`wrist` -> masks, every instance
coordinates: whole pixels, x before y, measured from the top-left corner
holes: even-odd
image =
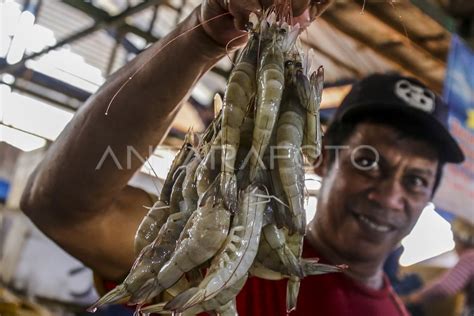
[[[217,46],[223,49],[227,52],[245,44],[248,39],[247,32],[240,30],[236,27],[234,16],[229,12],[223,9],[216,1],[213,5],[208,4],[206,7],[200,6],[196,9],[197,16],[202,30],[211,41]]]
[[[216,61],[226,55],[227,51],[225,45],[223,45],[212,36],[211,36],[204,26],[210,22],[203,21],[201,10],[201,5],[197,6],[189,17],[189,21],[184,26],[183,32],[189,32],[192,37],[191,42],[194,47],[194,49],[202,55],[212,60]]]

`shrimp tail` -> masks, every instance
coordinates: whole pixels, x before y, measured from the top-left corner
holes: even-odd
[[[341,272],[348,268],[347,267],[346,265],[332,265],[317,263],[317,260],[309,259],[302,259],[301,261],[301,265],[305,276],[312,275],[319,275],[328,273]]]
[[[155,284],[154,280],[148,280],[130,297],[129,301],[129,305],[141,304],[145,302],[147,300],[150,293],[155,285],[153,284]]]
[[[280,256],[280,258],[286,267],[288,267],[290,274],[296,276],[300,277],[304,277],[304,269],[302,268],[298,259],[291,251],[286,245],[283,250],[284,255]]]
[[[130,294],[128,293],[123,285],[119,285],[99,299],[99,300],[87,309],[88,312],[94,312],[100,307],[106,305],[115,303],[130,296]]]
[[[178,311],[182,311],[187,309],[201,302],[205,299],[205,289],[199,289],[198,287],[194,287],[189,289],[175,297],[175,298],[166,304],[165,310]]]
[[[165,307],[166,303],[165,302],[157,304],[147,306],[141,309],[140,310],[141,313],[145,315],[148,315],[152,313],[164,313],[167,311]]]
[[[300,286],[300,278],[291,276],[287,284],[286,304],[287,312],[288,314],[296,309],[297,300],[299,292]]]

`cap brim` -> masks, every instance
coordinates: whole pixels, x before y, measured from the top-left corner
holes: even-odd
[[[464,161],[465,157],[463,152],[458,143],[451,135],[447,129],[437,120],[432,116],[420,110],[409,107],[401,107],[400,104],[383,104],[383,107],[379,102],[375,103],[360,104],[347,109],[340,114],[339,121],[345,121],[357,118],[370,117],[370,113],[375,114],[379,113],[385,116],[393,114],[400,115],[406,115],[411,121],[415,120],[429,132],[430,138],[434,139],[439,145],[440,159],[445,162],[459,163]]]

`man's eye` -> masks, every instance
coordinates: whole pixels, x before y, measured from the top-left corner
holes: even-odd
[[[363,157],[362,157],[355,160],[356,166],[358,168],[362,170],[372,170],[378,168],[378,164],[377,161],[371,158]]]
[[[414,188],[424,188],[428,186],[428,181],[423,178],[419,176],[409,176],[407,179],[409,185]]]

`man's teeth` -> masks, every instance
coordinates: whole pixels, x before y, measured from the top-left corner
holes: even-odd
[[[380,225],[375,223],[366,217],[360,214],[359,219],[365,223],[373,229],[379,232],[386,232],[390,230],[390,227],[384,225]]]

